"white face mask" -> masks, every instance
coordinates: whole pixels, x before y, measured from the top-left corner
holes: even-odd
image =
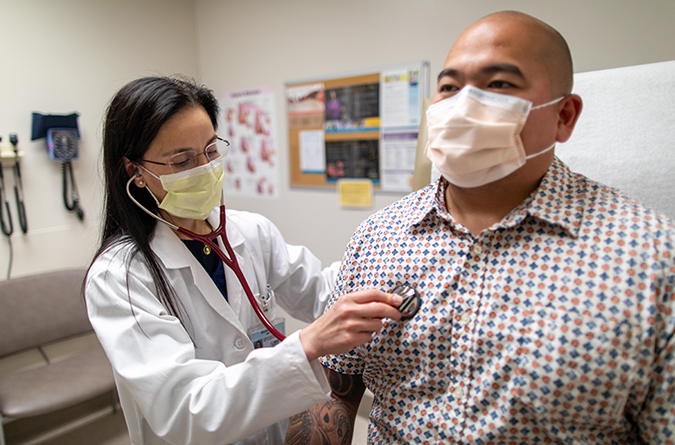
[[[465,86],[458,94],[431,105],[427,110],[428,138],[425,154],[449,182],[460,187],[471,188],[490,183],[503,178],[524,165],[527,160],[551,150],[555,143],[540,152],[527,156],[524,150],[520,134],[530,111],[552,105],[560,101],[563,97],[541,105],[533,107],[531,102],[518,97],[487,92],[471,86]]]

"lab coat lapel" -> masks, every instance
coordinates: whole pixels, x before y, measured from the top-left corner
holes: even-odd
[[[208,304],[214,308],[219,314],[244,334],[247,334],[237,315],[238,311],[230,306],[201,265],[194,257],[187,248],[168,226],[158,223],[150,246],[168,270],[185,268],[189,269],[192,279]],[[210,217],[208,222],[212,222]],[[218,217],[216,213],[216,222]]]

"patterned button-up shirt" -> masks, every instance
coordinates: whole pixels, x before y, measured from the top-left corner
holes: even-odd
[[[675,440],[675,228],[670,220],[645,208],[617,191],[573,173],[557,158],[535,191],[500,222],[476,236],[454,221],[444,205],[444,182],[438,181],[374,214],[357,229],[347,249],[332,301],[347,292],[372,287],[388,290],[400,283],[408,283],[420,290],[422,307],[413,318],[402,323],[386,319],[384,328],[369,343],[346,354],[321,358],[324,365],[341,373],[361,375],[374,396],[369,429],[369,444],[419,443],[508,444],[562,443],[615,444],[634,443],[673,444]]]

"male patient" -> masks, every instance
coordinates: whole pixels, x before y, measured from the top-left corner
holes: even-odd
[[[515,444],[554,443],[626,444],[630,443],[673,444],[675,440],[675,258],[673,222],[615,190],[570,171],[554,154],[555,143],[569,140],[583,104],[572,91],[573,71],[568,46],[560,34],[545,23],[519,12],[499,12],[479,20],[460,35],[448,54],[428,116],[429,141],[425,152],[442,174],[438,181],[374,214],[356,230],[345,255],[333,298],[372,285],[388,290],[401,283],[415,286],[422,298],[420,311],[408,321],[390,321],[365,345],[345,354],[323,358],[333,389],[333,401],[292,418],[286,443],[350,443],[355,413],[366,386],[374,395],[368,434],[370,444],[428,443]],[[612,147],[588,147],[605,152],[611,158]]]

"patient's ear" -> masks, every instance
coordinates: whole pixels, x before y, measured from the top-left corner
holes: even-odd
[[[581,113],[583,106],[581,97],[576,94],[569,94],[562,99],[559,105],[558,110],[559,115],[557,136],[556,139],[557,142],[566,142],[571,136],[577,121]]]

